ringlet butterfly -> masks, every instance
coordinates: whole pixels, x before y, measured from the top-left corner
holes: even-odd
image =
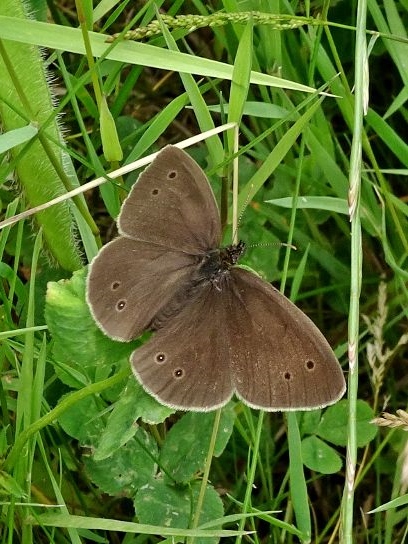
[[[243,242],[221,249],[221,223],[213,192],[203,171],[185,152],[173,146],[167,146],[157,156],[148,168],[142,173],[123,204],[117,222],[120,236],[103,247],[91,263],[87,281],[87,300],[96,323],[105,334],[120,341],[129,341],[147,330],[153,331],[152,338],[133,352],[130,359],[133,371],[145,390],[165,405],[182,410],[209,411],[225,405],[234,393],[249,406],[269,411],[304,410],[318,408],[334,403],[345,393],[345,382],[341,367],[323,335],[308,317],[276,289],[252,272],[236,265],[245,248]]]

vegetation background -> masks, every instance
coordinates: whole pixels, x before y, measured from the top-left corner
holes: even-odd
[[[259,542],[405,542],[407,531],[407,378],[407,202],[406,179],[408,164],[406,100],[408,96],[407,0],[315,1],[311,2],[251,0],[153,2],[57,0],[2,0],[0,7],[0,171],[3,218],[10,218],[163,147],[231,121],[239,124],[240,237],[255,246],[247,254],[245,263],[279,286],[318,324],[336,351],[348,378],[348,398],[325,410],[292,414],[262,414],[233,401],[219,413],[175,414],[148,398],[130,374],[128,357],[139,341],[123,345],[104,337],[92,321],[85,299],[86,266],[101,246],[115,236],[115,218],[125,195],[137,176],[137,171],[1,229],[0,237],[1,351],[1,542],[141,542],[163,540],[216,542],[221,538]],[[222,189],[222,179],[231,179],[232,133],[222,133],[192,148],[191,153],[207,172],[228,223],[225,240],[231,239],[228,192]],[[134,36],[124,34],[128,29],[142,29]],[[119,32],[115,42],[106,38]]]

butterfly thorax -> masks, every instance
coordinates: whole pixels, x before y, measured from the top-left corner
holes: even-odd
[[[209,281],[219,288],[223,278],[227,274],[231,267],[236,264],[245,251],[245,243],[241,241],[237,244],[233,244],[224,248],[218,248],[208,251],[202,259],[198,274],[198,281]]]

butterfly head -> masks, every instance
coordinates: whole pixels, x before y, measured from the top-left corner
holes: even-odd
[[[223,261],[225,269],[235,265],[243,255],[245,252],[246,247],[245,243],[241,240],[237,244],[233,244],[223,249]]]

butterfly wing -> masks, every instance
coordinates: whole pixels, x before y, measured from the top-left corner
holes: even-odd
[[[234,392],[248,405],[269,411],[310,409],[322,407],[336,402],[344,393],[345,383],[341,368],[325,338],[309,318],[275,289],[254,274],[238,267],[232,269],[226,281],[216,287],[210,282],[205,282],[190,293],[180,312],[170,320],[145,344],[131,355],[132,370],[146,390],[161,402],[174,408],[200,411],[214,409],[225,404]]]
[[[148,392],[161,402],[176,409],[203,411],[214,409],[223,405],[230,399],[233,393],[233,387],[230,366],[230,347],[223,333],[226,316],[225,311],[227,307],[225,300],[227,293],[220,292],[209,282],[205,282],[196,288],[178,314],[168,321],[142,346],[133,352],[131,362],[134,373],[139,381]]]
[[[124,237],[119,237],[103,247],[91,264],[87,279],[87,300],[94,318],[100,328],[109,336],[117,340],[128,341],[138,336],[151,325],[157,315],[168,305],[179,290],[186,288],[197,265],[197,258],[186,253],[169,250],[162,246],[157,246]]]
[[[186,153],[172,146],[165,147],[152,163],[141,175],[123,205],[118,221],[119,232],[123,235],[105,246],[91,263],[87,284],[87,299],[96,322],[106,334],[116,339],[127,341],[138,336],[150,326],[177,294],[188,286],[200,259],[209,249],[218,246],[222,234],[218,211],[212,190],[202,170]]]
[[[345,392],[345,382],[341,368],[328,343],[320,331],[304,313],[273,287],[254,274],[242,268],[236,267],[231,270],[232,280],[229,291],[232,295],[228,301],[228,335],[231,345],[231,365],[236,392],[243,401],[253,407],[271,411],[312,409],[335,403]]]
[[[241,268],[233,268],[217,286],[210,281],[192,282],[199,268],[200,258],[219,245],[221,234],[219,215],[212,191],[202,171],[187,154],[170,146],[163,150],[141,176],[124,203],[118,221],[120,237],[106,246],[92,262],[87,285],[87,298],[98,325],[110,336],[123,340],[134,338],[147,328],[159,329],[150,340],[132,354],[131,361],[134,372],[146,389],[163,403],[182,409],[207,410],[224,405],[235,391],[248,405],[269,410],[312,409],[333,403],[344,394],[345,384],[341,369],[328,344],[318,329],[301,311],[272,287],[253,274]]]
[[[125,236],[194,254],[219,246],[221,235],[221,228],[219,214],[213,192],[201,168],[183,151],[173,146],[166,146],[147,169],[142,173],[123,204],[118,221],[119,232]]]

